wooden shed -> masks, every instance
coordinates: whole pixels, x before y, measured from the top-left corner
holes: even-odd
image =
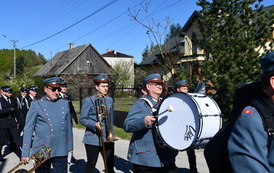
[[[86,44],[78,47],[74,47],[74,44],[70,44],[70,49],[62,52],[57,53],[54,57],[50,60],[38,71],[34,75],[34,77],[39,77],[46,78],[54,76],[58,76],[63,78],[68,84],[69,93],[75,98],[79,98],[79,89],[83,89],[93,87],[94,83],[92,80],[94,77],[100,74],[106,74],[110,75],[111,71],[111,67],[108,63],[97,51],[91,44]],[[88,95],[88,91],[81,93],[84,97]]]
[[[57,76],[78,75],[91,76],[95,76],[99,74],[110,74],[110,71],[111,67],[104,58],[102,58],[95,48],[90,45],[92,44],[86,44],[81,46],[75,47],[71,43],[70,49],[62,52],[57,53],[54,57],[50,60],[38,71],[33,75],[36,77],[42,77]]]

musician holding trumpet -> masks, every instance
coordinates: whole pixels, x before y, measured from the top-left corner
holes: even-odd
[[[127,132],[133,132],[132,138],[129,145],[128,156],[129,161],[133,164],[134,173],[175,173],[176,170],[175,159],[179,151],[165,147],[161,146],[156,139],[156,130],[155,123],[157,123],[157,109],[159,108],[161,101],[161,96],[163,89],[163,81],[161,77],[158,73],[154,73],[145,77],[143,80],[144,90],[148,93],[142,96],[137,100],[136,100],[128,114],[128,115],[124,122],[124,130]]]
[[[87,163],[85,171],[87,173],[93,173],[98,159],[99,152],[101,152],[104,161],[105,167],[105,172],[114,173],[114,142],[116,139],[113,135],[113,100],[111,97],[107,96],[109,83],[109,78],[107,74],[102,74],[97,76],[93,80],[97,91],[94,95],[86,97],[81,109],[80,118],[80,123],[86,127],[85,133],[84,135],[83,142],[85,146],[87,158]]]

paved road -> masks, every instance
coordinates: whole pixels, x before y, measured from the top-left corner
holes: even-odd
[[[82,141],[84,130],[74,128],[74,144],[75,146],[74,155],[78,162],[77,164],[71,164],[69,167],[69,173],[84,173],[84,170],[86,162],[86,157],[84,145],[83,146]],[[126,158],[129,141],[127,140],[123,140],[119,139],[119,140],[115,142],[115,162],[116,172],[127,173],[132,173],[132,165],[128,162]],[[0,162],[0,173],[6,173],[9,171],[19,163],[19,159],[14,152],[9,152],[7,147],[5,146],[3,149],[6,161],[4,162]],[[186,152],[180,152],[176,159],[176,164],[178,168],[177,173],[189,173],[189,168],[187,156]],[[203,154],[203,150],[196,150],[197,164],[198,170],[200,173],[209,173]],[[100,173],[103,172],[104,168],[103,162],[101,156],[97,163],[97,169],[96,173]],[[26,165],[22,165],[17,169],[25,169],[30,170],[33,166],[30,164]]]

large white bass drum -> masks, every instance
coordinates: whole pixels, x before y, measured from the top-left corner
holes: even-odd
[[[220,110],[218,106],[214,100],[210,97],[204,94],[198,93],[174,93],[167,97],[161,104],[158,112],[159,112],[157,128],[157,133],[162,141],[163,144],[173,149],[180,150],[180,151],[185,150],[191,147],[194,148],[203,148],[208,142],[219,130],[222,126],[222,119]],[[170,110],[171,107],[174,110]]]

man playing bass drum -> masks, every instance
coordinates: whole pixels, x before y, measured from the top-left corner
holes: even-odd
[[[124,122],[124,130],[127,132],[133,132],[132,138],[129,145],[128,155],[128,159],[133,165],[134,173],[175,173],[176,169],[175,158],[178,153],[179,152],[166,147],[162,147],[157,143],[156,139],[156,129],[155,125],[156,121],[156,111],[159,107],[161,100],[160,96],[163,90],[163,81],[161,77],[158,73],[154,73],[147,76],[143,79],[143,83],[144,89],[148,94],[142,96],[137,100],[136,100],[128,114],[128,115]]]

